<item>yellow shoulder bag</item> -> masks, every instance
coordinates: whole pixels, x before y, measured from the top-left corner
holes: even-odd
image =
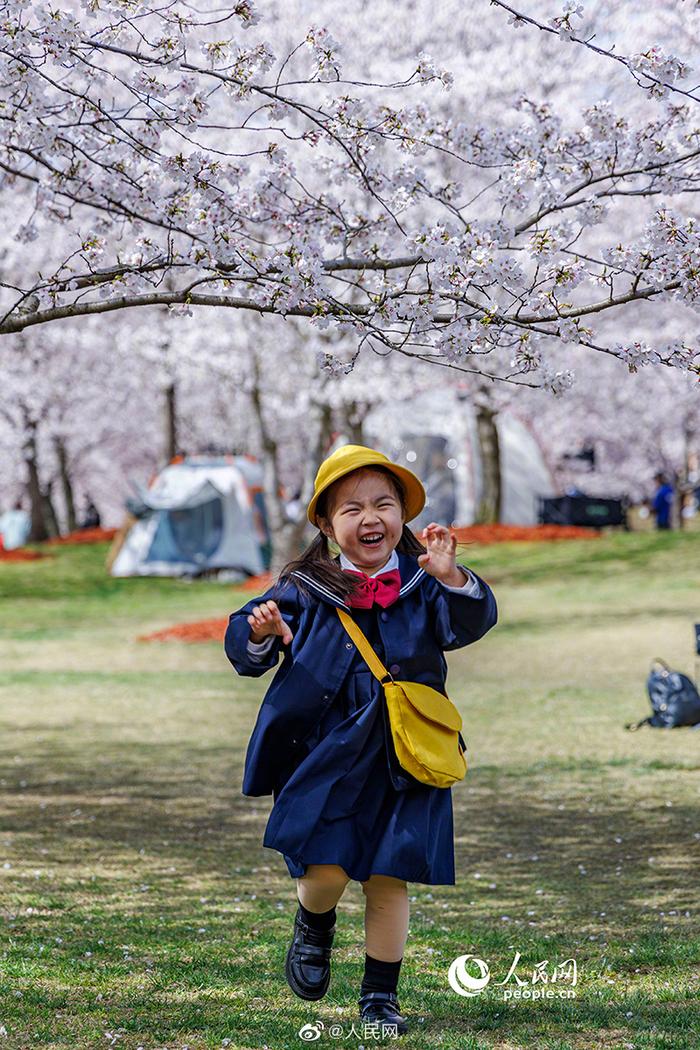
[[[466,748],[460,732],[463,724],[461,714],[450,699],[428,685],[416,682],[396,681],[384,666],[360,628],[347,612],[337,608],[340,620],[373,674],[383,687],[387,703],[394,747],[399,764],[420,782],[438,787],[447,787],[464,778],[468,767],[464,755]]]

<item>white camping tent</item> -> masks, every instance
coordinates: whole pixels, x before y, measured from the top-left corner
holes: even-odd
[[[188,457],[184,461],[168,465],[139,496],[139,501],[130,501],[129,506],[137,519],[127,533],[110,569],[113,576],[168,576],[197,575],[212,569],[236,570],[244,574],[257,574],[265,569],[264,547],[267,540],[267,530],[261,489],[262,473],[260,465],[246,457]]]
[[[483,489],[483,471],[474,409],[467,400],[460,399],[455,388],[446,387],[417,394],[409,400],[383,405],[369,412],[365,421],[366,440],[415,472],[424,482],[428,496],[426,508],[411,526],[418,530],[432,520],[468,525],[475,520]],[[497,417],[502,491],[501,522],[515,524],[536,524],[538,520],[538,497],[555,495],[554,482],[541,448],[524,423],[511,413],[503,412]]]

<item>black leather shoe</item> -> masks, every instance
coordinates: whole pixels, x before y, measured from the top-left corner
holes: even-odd
[[[383,991],[373,991],[360,995],[359,1003],[362,1021],[377,1021],[386,1024],[396,1024],[398,1034],[405,1034],[408,1030],[407,1019],[401,1015],[398,999],[396,993]]]
[[[285,966],[285,973],[288,984],[295,994],[304,1000],[317,1000],[324,997],[329,985],[331,972],[330,967],[331,952],[335,931],[335,924],[329,931],[319,931],[311,929],[301,918],[301,913],[299,908],[295,918],[293,939],[287,954]]]

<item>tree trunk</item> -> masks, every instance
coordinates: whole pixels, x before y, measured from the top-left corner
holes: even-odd
[[[683,516],[684,499],[693,500],[693,486],[691,478],[693,468],[694,454],[692,445],[695,434],[695,428],[686,418],[683,429],[683,472],[677,492],[677,497],[679,509],[679,526],[682,530],[687,527],[690,521]]]
[[[366,412],[362,410],[356,401],[351,401],[345,408],[344,417],[345,421],[345,425],[344,429],[347,431],[349,443],[361,445],[365,445],[364,436],[364,419]]]
[[[265,422],[261,393],[257,356],[253,350],[252,359],[255,380],[251,393],[252,404],[258,427],[260,445],[262,450],[263,490],[272,549],[270,569],[274,577],[289,558],[285,557],[289,544],[288,536],[290,523],[286,518],[277,461],[277,443],[270,433]]]
[[[482,472],[482,491],[476,515],[476,522],[484,525],[500,521],[501,509],[502,485],[499,438],[496,423],[497,413],[486,406],[476,405],[476,421]]]
[[[286,521],[272,536],[272,555],[270,567],[270,571],[275,579],[279,574],[282,568],[291,560],[299,556],[303,545],[303,537],[308,523],[305,516],[297,522]]]
[[[283,488],[279,465],[278,444],[267,427],[263,409],[257,357],[254,352],[252,356],[254,383],[251,393],[252,406],[257,423],[262,457],[264,495],[272,547],[270,571],[276,577],[284,565],[300,553],[308,524],[305,513],[298,522],[287,518],[282,492]],[[317,406],[318,412],[315,431],[311,438],[308,468],[303,475],[301,494],[302,507],[306,507],[313,491],[313,482],[319,464],[324,455],[332,434],[332,410],[327,404]],[[307,432],[314,426],[310,419],[307,423]]]
[[[29,536],[29,542],[42,542],[49,538],[49,534],[46,522],[38,471],[36,439],[36,424],[32,423],[28,425],[29,434],[24,444],[24,458],[27,469],[27,493],[30,504],[30,512],[31,526]]]
[[[278,573],[287,562],[300,554],[303,547],[305,534],[310,527],[306,516],[305,509],[313,495],[314,481],[320,463],[324,459],[333,434],[333,415],[331,407],[325,403],[316,406],[315,433],[311,439],[307,468],[303,476],[300,501],[305,510],[303,516],[299,522],[287,522],[273,541],[273,556],[271,571]]]
[[[325,455],[332,438],[333,428],[332,408],[326,404],[316,405],[317,411],[315,425],[315,432],[311,440],[307,467],[302,480],[300,501],[304,509],[303,515],[299,521],[285,521],[272,537],[273,549],[271,572],[276,575],[286,563],[300,554],[303,548],[305,532],[310,529],[305,509],[313,495],[314,481],[318,468]],[[309,430],[314,425],[310,419]]]
[[[61,486],[66,514],[66,523],[67,531],[71,532],[77,529],[77,520],[73,487],[68,468],[68,459],[65,444],[62,438],[56,437],[54,441],[59,468]]]
[[[177,416],[176,391],[175,383],[171,382],[166,389],[165,394],[165,416],[166,414],[165,427],[166,457],[169,463],[178,453]]]
[[[54,538],[60,536],[60,530],[57,517],[53,503],[51,491],[51,485],[41,492],[41,500],[44,518],[49,538]]]

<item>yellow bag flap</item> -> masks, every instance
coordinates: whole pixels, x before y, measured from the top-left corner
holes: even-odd
[[[403,693],[410,703],[422,716],[451,730],[458,731],[462,729],[463,723],[462,716],[451,700],[431,687],[421,683],[405,681],[393,681],[385,684],[384,688],[388,699],[389,692],[398,689]],[[400,697],[396,696],[394,703],[399,701]]]

